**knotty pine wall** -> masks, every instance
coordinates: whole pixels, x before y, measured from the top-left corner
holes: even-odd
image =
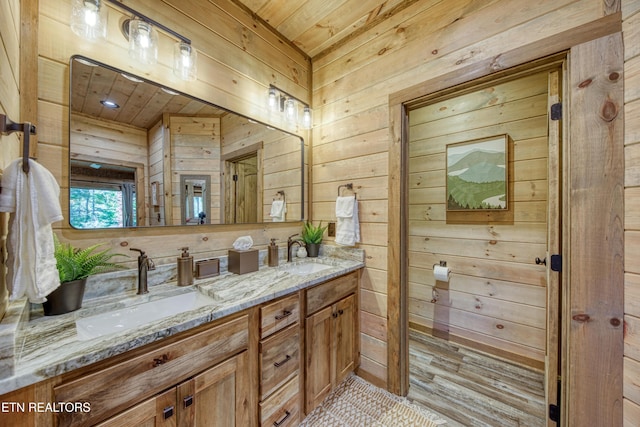
[[[389,96],[402,90],[484,61],[492,61],[500,68],[500,54],[562,33],[572,31],[618,10],[621,2],[600,0],[570,0],[531,2],[527,0],[450,1],[420,0],[370,30],[360,33],[325,53],[313,58],[313,100],[315,127],[313,133],[312,212],[313,219],[334,220],[333,209],[337,186],[346,182],[353,182],[360,201],[360,217],[362,224],[362,242],[359,246],[366,250],[367,260],[361,291],[361,374],[384,385],[388,382],[387,369],[387,280],[388,242],[387,224],[389,220],[388,203],[389,160],[388,151],[392,140],[389,117]],[[640,7],[638,0],[623,0],[625,15],[629,16]],[[634,246],[627,235],[627,250],[640,251],[640,236]],[[626,393],[638,386],[628,378]],[[627,93],[631,86],[625,82]],[[627,49],[636,49],[626,43]]]
[[[409,194],[408,256],[409,260],[409,321],[412,328],[449,339],[479,344],[479,348],[515,361],[522,361],[538,368],[544,368],[546,340],[546,267],[531,263],[537,257],[544,258],[547,250],[548,143],[547,138],[548,70],[531,75],[479,88],[467,93],[432,102],[409,112]],[[448,145],[505,134],[508,139],[508,210],[484,212],[446,212],[446,153]],[[448,283],[434,281],[431,266],[444,259],[453,273]]]
[[[20,120],[20,107],[19,98],[20,86],[19,65],[20,43],[20,0],[9,0],[0,2],[0,113],[8,116],[15,121]],[[7,303],[7,293],[5,282],[4,265],[8,215],[0,212],[0,245],[1,251],[0,271],[0,320],[4,315]],[[0,136],[0,170],[2,170],[20,154],[21,146],[16,133],[8,136]]]
[[[278,118],[269,116],[265,108],[268,85],[272,83],[308,103],[310,98],[310,60],[246,13],[230,0],[187,2],[179,0],[132,0],[126,2],[129,6],[186,36],[198,50],[198,81],[186,83],[174,78],[171,71],[173,39],[160,31],[159,64],[151,68],[143,68],[128,59],[126,40],[119,31],[119,21],[125,14],[109,4],[109,34],[106,42],[92,43],[78,37],[69,30],[70,0],[41,0],[39,4],[38,65],[38,89],[39,159],[59,180],[62,188],[62,206],[66,217],[68,202],[68,116],[69,60],[72,55],[79,54],[160,83],[301,136],[308,142],[308,131],[299,131]],[[300,231],[300,224],[233,225],[222,228],[208,226],[186,231],[183,227],[109,231],[81,231],[72,229],[64,221],[53,225],[65,240],[82,247],[102,240],[108,242],[116,249],[128,254],[130,247],[143,248],[158,264],[174,262],[180,247],[189,246],[196,259],[224,255],[235,239],[242,235],[251,235],[256,248],[266,248],[270,238],[277,238],[280,245],[284,245],[287,236]],[[168,238],[173,245],[165,245]],[[133,257],[129,263],[136,263]]]
[[[624,222],[625,232],[624,236],[625,242],[625,298],[624,391],[623,413],[625,426],[633,426],[640,425],[640,347],[640,0],[622,0],[623,36],[625,54],[625,105],[624,109],[625,119],[625,211]]]

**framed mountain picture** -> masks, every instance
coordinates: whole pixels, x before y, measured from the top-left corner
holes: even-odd
[[[446,145],[446,181],[447,211],[465,211],[504,210],[508,209],[508,134]]]

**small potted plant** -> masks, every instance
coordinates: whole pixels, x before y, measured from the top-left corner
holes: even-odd
[[[322,227],[322,221],[318,226],[314,226],[311,222],[308,221],[303,224],[303,231],[302,229],[301,239],[305,244],[307,251],[307,255],[310,257],[318,257],[319,247],[323,239],[323,236],[327,226]]]
[[[96,251],[103,243],[93,245],[84,249],[74,248],[70,243],[61,243],[54,233],[54,254],[61,284],[57,289],[47,296],[47,301],[43,303],[44,315],[57,315],[77,310],[81,307],[87,276],[125,267],[112,261],[114,257],[127,255],[112,253],[107,249],[100,251]]]

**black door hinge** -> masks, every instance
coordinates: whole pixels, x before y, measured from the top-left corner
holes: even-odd
[[[558,103],[551,105],[550,112],[551,121],[552,120],[556,121],[562,119],[562,103]]]
[[[557,254],[553,255],[551,255],[551,262],[550,267],[552,271],[561,272],[562,272],[562,256]]]
[[[560,416],[560,410],[558,406],[554,404],[550,404],[549,407],[549,419],[555,422],[559,422]]]
[[[233,181],[236,181],[237,183],[238,179],[238,175],[236,174],[235,173],[232,177]]]

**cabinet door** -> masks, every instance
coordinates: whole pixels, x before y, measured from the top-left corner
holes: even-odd
[[[173,388],[160,395],[143,402],[126,411],[107,420],[97,425],[96,427],[176,427],[177,416],[176,411],[176,390]]]
[[[333,307],[329,306],[308,317],[307,317],[305,326],[306,344],[306,374],[305,395],[306,409],[307,413],[321,403],[324,398],[329,392],[332,386],[332,360],[333,346],[336,342],[332,339]]]
[[[180,408],[179,427],[190,425],[201,427],[243,427],[251,424],[250,415],[250,410],[248,406],[250,385],[249,383],[247,350],[237,355],[196,376],[193,380],[186,382],[178,387],[179,404]],[[191,424],[182,424],[182,419],[186,423]]]
[[[335,379],[333,383],[334,386],[340,383],[355,367],[356,354],[357,350],[356,344],[356,321],[355,296],[351,295],[335,304],[334,313],[337,314],[334,325],[335,327],[334,333],[335,341]]]

